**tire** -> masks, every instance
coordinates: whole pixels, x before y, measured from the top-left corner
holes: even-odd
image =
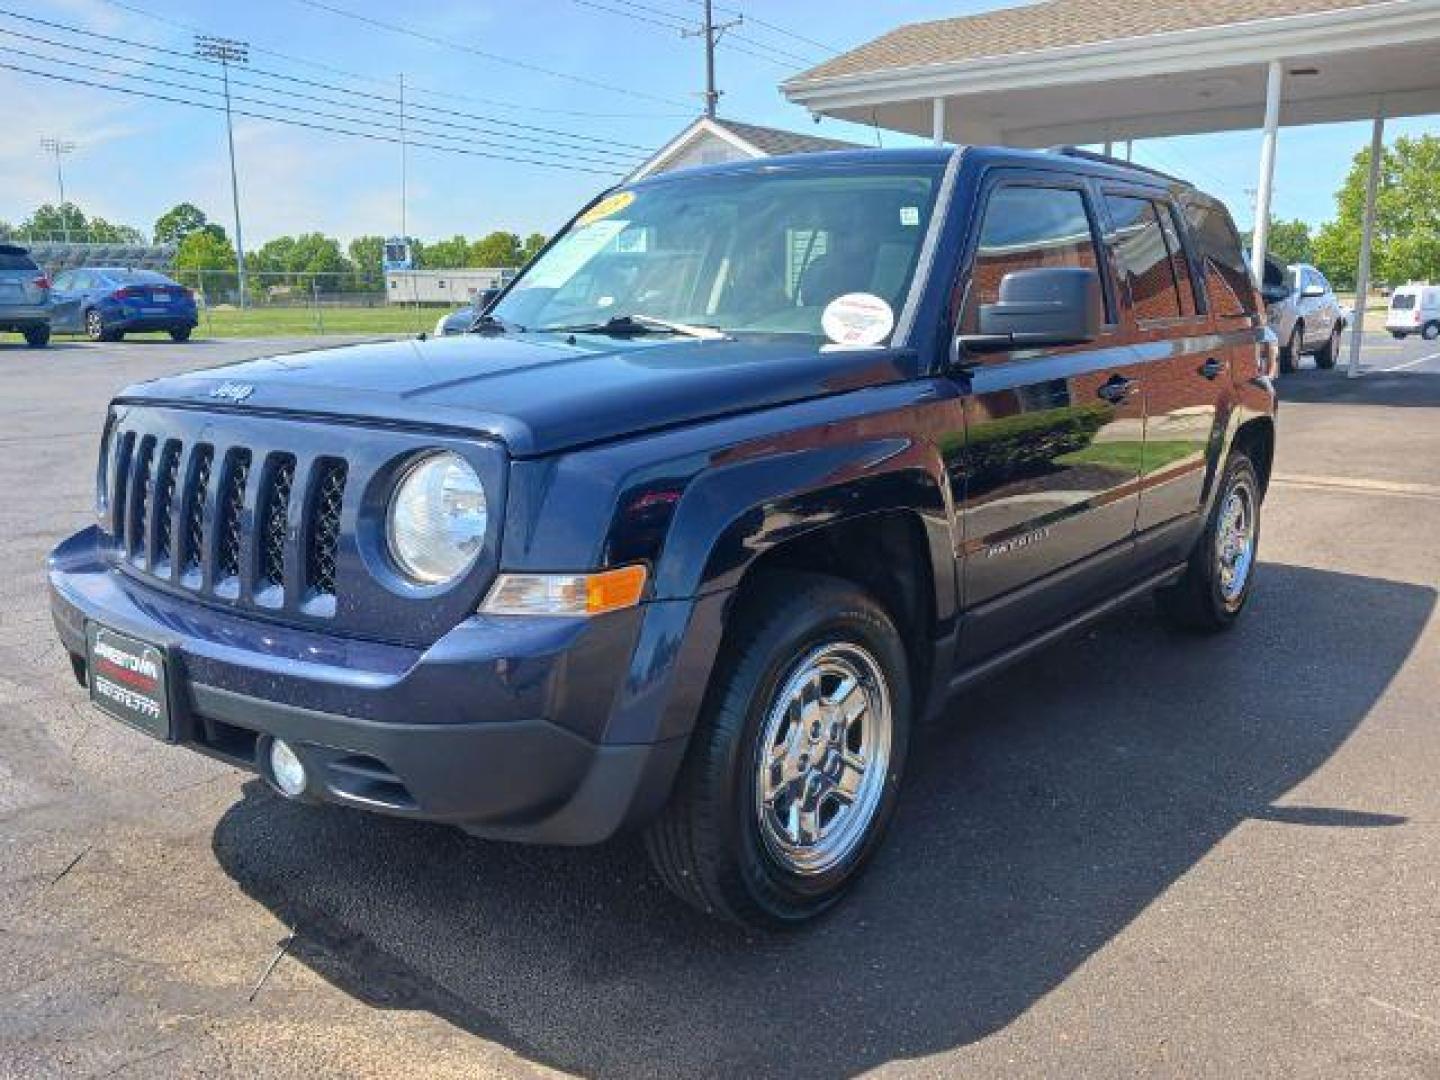
[[[1230,628],[1242,614],[1252,590],[1260,530],[1261,488],[1252,462],[1243,451],[1236,450],[1229,459],[1205,527],[1189,557],[1184,574],[1177,582],[1156,591],[1155,596],[1161,616],[1174,627],[1191,631],[1214,632]],[[1222,548],[1222,534],[1232,520],[1232,498],[1245,502],[1249,531],[1245,549],[1232,561],[1235,550],[1228,543]],[[1236,571],[1242,575],[1238,582],[1234,578]]]
[[[695,908],[743,925],[776,929],[798,926],[830,909],[855,881],[878,846],[893,814],[907,750],[912,702],[906,651],[893,621],[873,598],[847,581],[817,574],[774,574],[748,590],[735,614],[671,800],[644,836],[650,859],[666,886]],[[864,708],[847,723],[826,710],[827,698],[857,674],[852,695],[862,695]],[[871,767],[858,775],[840,763],[868,756]],[[833,777],[852,787],[849,805],[836,798]],[[806,845],[801,804],[808,801],[813,843]],[[779,707],[782,701],[806,702],[804,714]],[[807,674],[822,671],[818,684],[807,682]]]
[[[1421,331],[1422,338],[1427,341],[1433,341],[1440,337],[1440,321],[1433,321],[1426,324]]]
[[[1316,367],[1323,370],[1330,370],[1335,367],[1340,350],[1340,342],[1342,331],[1342,325],[1337,321],[1333,327],[1325,345],[1315,354]]]
[[[89,340],[96,342],[109,342],[118,341],[123,335],[105,328],[102,317],[98,309],[92,309],[85,312],[83,320],[86,335]]]
[[[178,327],[172,328],[169,332],[170,336],[174,342],[181,343],[188,341],[190,339],[193,327]]]
[[[1405,332],[1391,331],[1391,336],[1396,340],[1404,340],[1407,335]]]
[[[22,333],[28,346],[32,348],[41,348],[47,346],[51,337],[51,328],[47,325],[27,329]]]
[[[1281,350],[1280,357],[1280,373],[1285,374],[1293,373],[1298,369],[1303,345],[1303,326],[1298,321],[1294,326],[1288,342]]]

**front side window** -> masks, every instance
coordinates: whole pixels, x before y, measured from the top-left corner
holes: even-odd
[[[1008,185],[993,190],[985,209],[961,326],[974,331],[980,306],[998,301],[1000,285],[1006,275],[1017,270],[1052,267],[1079,267],[1099,272],[1099,259],[1085,198],[1079,190],[1055,187]]]
[[[859,293],[872,310],[881,305],[897,318],[913,279],[941,176],[940,167],[931,165],[871,166],[669,177],[612,193],[585,212],[520,277],[490,313],[500,320],[534,331],[596,327],[624,317],[656,319],[737,333],[794,334],[823,340],[825,312],[840,297]]]

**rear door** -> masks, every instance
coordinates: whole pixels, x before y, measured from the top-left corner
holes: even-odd
[[[1141,367],[1119,324],[1112,279],[1100,241],[1092,193],[1085,178],[1065,174],[1003,169],[992,172],[982,187],[958,320],[960,333],[974,332],[979,306],[996,300],[1002,279],[1013,270],[1046,266],[1079,266],[1099,271],[1106,292],[1107,326],[1094,344],[1054,349],[1025,349],[963,357],[972,365],[963,383],[966,432],[963,571],[968,615],[962,657],[974,661],[1089,605],[1127,573],[1135,524],[1144,421]]]
[[[52,328],[58,332],[71,332],[80,330],[78,319],[78,294],[74,291],[76,275],[76,271],[64,271],[54,279],[51,293],[52,309]]]
[[[1219,404],[1229,385],[1230,358],[1216,334],[1202,293],[1198,290],[1179,212],[1162,191],[1105,185],[1103,201],[1107,218],[1107,235],[1127,299],[1125,319],[1143,369],[1146,389],[1145,442],[1140,464],[1140,489],[1137,534],[1168,528],[1177,533],[1172,544],[1161,544],[1167,557],[1189,544],[1189,529],[1201,506],[1212,444],[1216,443]]]

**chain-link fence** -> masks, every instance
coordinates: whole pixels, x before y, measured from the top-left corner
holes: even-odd
[[[302,273],[247,271],[243,305],[237,274],[233,271],[201,271],[171,270],[170,276],[193,291],[200,314],[200,332],[215,336],[261,336],[323,334],[410,334],[432,330],[438,318],[453,309],[452,305],[419,302],[415,299],[398,301],[386,295],[382,275],[352,272]]]

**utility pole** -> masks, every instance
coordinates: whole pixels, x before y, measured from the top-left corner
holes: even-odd
[[[247,302],[246,275],[234,147],[228,67],[232,63],[248,63],[248,43],[205,35],[196,35],[194,43],[194,54],[199,58],[218,62],[222,67],[230,167],[239,289],[239,305],[243,310]]]
[[[682,37],[703,37],[705,41],[706,65],[705,115],[712,120],[716,117],[718,101],[721,93],[716,87],[715,62],[715,48],[726,30],[743,23],[743,16],[739,15],[733,20],[717,24],[714,20],[712,0],[703,0],[703,24],[698,30],[682,31]]]
[[[408,249],[407,205],[408,177],[408,149],[405,124],[405,73],[399,73],[399,119],[401,162],[400,237]]]
[[[63,174],[62,157],[76,150],[76,144],[72,141],[47,137],[41,139],[41,146],[43,150],[54,155],[59,195],[59,210],[62,228],[62,237],[65,242],[69,243],[68,215],[66,211],[66,201]]]

